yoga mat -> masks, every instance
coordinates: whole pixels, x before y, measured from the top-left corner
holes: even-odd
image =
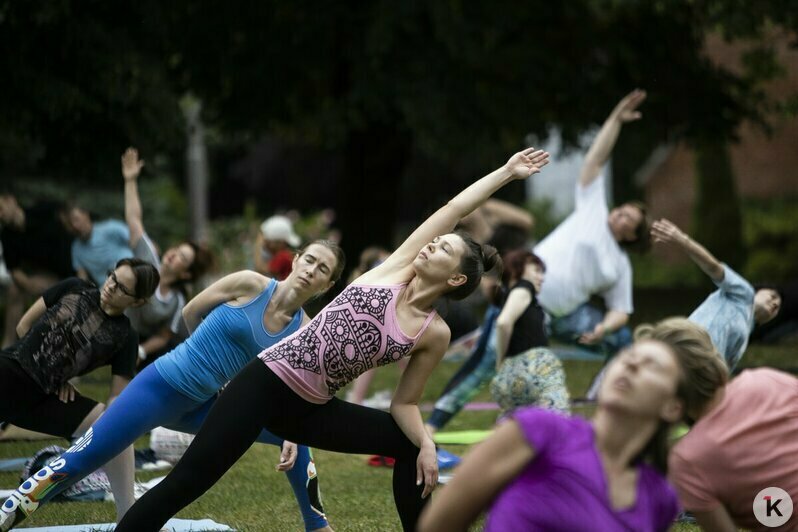
[[[467,430],[463,431],[437,432],[433,438],[434,442],[439,444],[466,445],[477,443],[488,437],[493,432],[490,430]]]
[[[561,360],[572,360],[595,361],[602,362],[606,359],[604,355],[574,346],[556,346],[550,347],[551,351]]]
[[[156,477],[145,482],[136,482],[134,488],[134,495],[136,499],[140,498],[145,492],[152,488],[165,478],[165,475],[160,477]],[[14,491],[14,489],[0,489],[0,501],[1,501],[9,497]],[[112,503],[114,499],[112,492],[107,492],[106,498],[105,500]]]
[[[236,530],[224,524],[217,523],[209,519],[196,520],[178,519],[170,519],[167,523],[165,528],[171,532],[188,532],[234,531]],[[48,527],[32,528],[16,528],[11,530],[18,532],[112,532],[117,524],[114,523],[103,523],[99,524],[89,524],[65,526],[61,525]]]
[[[464,405],[464,410],[471,411],[483,411],[498,410],[499,408],[497,403],[491,402],[471,402]],[[426,412],[430,412],[434,410],[434,403],[425,403],[420,406],[420,410]]]
[[[0,460],[0,471],[5,472],[12,472],[16,471],[18,472],[22,470],[25,463],[27,462],[28,458],[12,458]]]
[[[461,361],[466,359],[470,356],[471,352],[478,341],[482,330],[478,328],[473,331],[464,335],[452,342],[450,344],[448,349],[444,355],[443,360],[451,362]]]

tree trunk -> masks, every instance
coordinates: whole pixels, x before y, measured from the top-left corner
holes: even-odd
[[[206,243],[208,239],[208,189],[209,183],[207,153],[204,135],[204,128],[201,118],[202,105],[200,101],[191,98],[183,107],[186,122],[187,134],[186,161],[190,219],[190,236],[196,242]]]
[[[694,144],[696,155],[696,194],[694,224],[694,232],[696,239],[734,269],[740,269],[745,261],[745,249],[743,240],[741,208],[727,144],[722,139],[709,139],[699,141]]]

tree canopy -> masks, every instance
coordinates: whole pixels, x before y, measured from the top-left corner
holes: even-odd
[[[344,214],[355,208],[388,220],[400,210],[393,198],[402,186],[419,189],[419,209],[428,208],[422,189],[431,176],[414,174],[407,161],[422,157],[447,181],[440,193],[452,193],[472,178],[500,164],[530,134],[542,137],[555,125],[571,143],[587,127],[602,120],[620,96],[637,86],[649,90],[644,117],[629,145],[639,158],[663,139],[732,139],[742,119],[764,124],[769,106],[758,82],[779,72],[772,51],[765,43],[750,52],[745,73],[733,73],[713,63],[701,52],[707,33],[718,30],[729,38],[755,39],[772,23],[796,31],[796,11],[788,0],[645,2],[610,0],[468,2],[461,0],[437,2],[295,2],[147,1],[124,4],[95,1],[16,2],[0,0],[0,63],[7,74],[0,106],[0,156],[3,178],[42,174],[113,182],[118,176],[107,167],[128,143],[176,158],[184,144],[179,99],[188,92],[203,100],[205,121],[225,143],[266,136],[336,152],[342,159],[337,207]],[[311,184],[324,173],[309,165],[296,179]],[[376,240],[385,240],[391,223],[372,228]],[[620,175],[622,195],[632,195],[629,176]],[[362,191],[356,202],[350,191]]]

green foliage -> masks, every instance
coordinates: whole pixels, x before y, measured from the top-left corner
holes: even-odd
[[[735,181],[728,146],[723,139],[713,139],[695,143],[696,157],[696,199],[694,207],[693,228],[691,234],[709,250],[719,256],[734,269],[739,270],[745,262],[745,249],[742,237],[742,226],[740,201],[737,195]]]
[[[551,231],[555,229],[564,218],[556,215],[553,210],[553,202],[548,199],[537,198],[527,202],[527,208],[534,217],[534,225],[533,232],[538,242],[544,239]]]
[[[253,246],[260,221],[254,218],[242,216],[240,217],[231,217],[214,220],[209,226],[209,246],[216,258],[218,271],[223,274],[230,273],[244,269],[254,269]]]
[[[798,240],[795,236],[798,225],[798,197],[785,197],[769,201],[751,200],[744,205],[745,221],[744,227],[745,243],[749,250],[744,272],[749,279],[757,281],[786,281],[798,278]]]
[[[685,262],[678,264],[666,264],[658,258],[649,254],[644,255],[630,254],[633,271],[633,280],[635,288],[683,287],[690,287],[699,286],[705,283],[706,277],[692,261]]]

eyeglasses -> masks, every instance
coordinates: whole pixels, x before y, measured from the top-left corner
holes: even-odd
[[[109,291],[116,292],[117,289],[121,291],[123,294],[135,299],[136,296],[125,288],[118,280],[116,276],[115,271],[110,270],[106,273],[113,283],[109,285]]]

